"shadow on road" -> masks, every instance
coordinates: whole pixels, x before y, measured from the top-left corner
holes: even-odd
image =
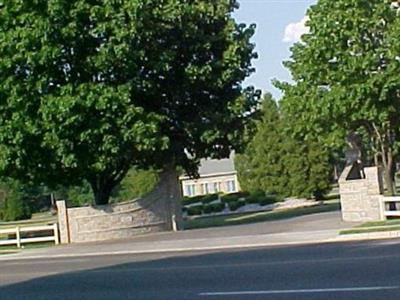
[[[326,244],[318,245],[260,249],[248,251],[230,251],[219,253],[178,254],[172,255],[109,256],[84,258],[32,261],[2,261],[1,274],[0,300],[26,299],[48,299],[169,299],[326,299],[370,299],[400,299],[399,289],[386,290],[349,292],[344,293],[287,294],[257,295],[203,296],[200,293],[224,291],[268,291],[347,287],[398,286],[400,260],[399,243],[378,244],[360,243]]]

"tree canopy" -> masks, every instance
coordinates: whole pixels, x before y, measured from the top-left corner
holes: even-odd
[[[393,193],[393,170],[399,136],[400,90],[400,61],[399,57],[400,43],[398,36],[400,29],[400,18],[396,6],[387,1],[375,0],[340,0],[336,1],[320,0],[308,10],[309,21],[305,24],[309,27],[309,33],[303,35],[302,40],[293,46],[291,59],[285,63],[293,75],[294,84],[277,83],[284,92],[281,108],[295,121],[293,125],[296,134],[305,138],[312,136],[316,137],[334,148],[343,145],[347,132],[362,130],[368,137],[367,142],[376,154],[376,162],[382,164],[385,170],[385,178],[389,192]]]
[[[239,6],[235,0],[214,1],[208,0],[191,1],[181,0],[39,0],[33,1],[12,0],[3,2],[0,8],[0,111],[0,175],[50,184],[90,182],[97,204],[107,203],[112,190],[124,177],[132,165],[140,167],[162,167],[166,164],[181,166],[190,174],[194,174],[200,157],[226,157],[231,150],[240,146],[240,137],[253,109],[257,102],[257,92],[252,88],[242,88],[242,81],[253,72],[251,61],[256,55],[250,39],[254,33],[254,27],[236,23],[231,14]]]
[[[269,193],[278,194],[283,196],[312,197],[320,198],[330,189],[331,169],[329,162],[329,153],[325,147],[314,140],[308,140],[296,139],[292,133],[292,120],[286,118],[270,94],[266,94],[263,99],[260,117],[256,124],[255,133],[243,153],[236,155],[236,165],[241,186],[244,190],[252,192],[259,190]]]

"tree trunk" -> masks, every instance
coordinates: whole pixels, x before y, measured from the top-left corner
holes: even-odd
[[[105,205],[109,203],[109,199],[112,191],[115,186],[115,184],[113,185],[109,182],[104,180],[96,179],[95,181],[91,182],[90,183],[93,191],[95,203],[97,205]]]
[[[376,124],[373,123],[372,125],[375,131],[376,136],[378,145],[378,150],[380,147],[380,152],[381,160],[383,168],[385,185],[389,195],[395,195],[394,176],[394,165],[393,148],[392,150],[393,144],[392,135],[390,130],[384,130],[384,133],[382,133]]]
[[[109,200],[111,192],[110,191],[100,190],[94,194],[95,198],[95,204],[98,205],[105,205],[109,203]]]
[[[394,195],[396,194],[395,179],[395,165],[392,151],[389,151],[388,155],[388,169],[387,173],[388,179],[388,185],[390,181],[390,191],[388,188],[390,195]]]
[[[181,203],[181,193],[180,186],[179,175],[174,164],[169,164],[164,167],[163,171],[160,175],[160,179],[165,185],[165,193],[167,204],[167,208],[169,211],[169,216],[171,225],[171,229],[176,230],[182,230],[183,228],[182,210]]]
[[[394,166],[393,155],[391,151],[387,151],[382,151],[382,162],[384,174],[384,178],[385,184],[387,191],[388,194],[392,196],[395,195],[394,176]]]

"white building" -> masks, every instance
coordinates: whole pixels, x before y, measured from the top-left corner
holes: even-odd
[[[234,159],[232,154],[230,158],[217,160],[215,159],[204,159],[200,161],[199,173],[200,177],[197,179],[192,179],[187,176],[181,176],[180,179],[182,187],[183,195],[190,197],[201,195],[217,193],[217,192],[230,193],[238,192],[240,189],[239,183],[237,177],[237,173],[234,166]]]

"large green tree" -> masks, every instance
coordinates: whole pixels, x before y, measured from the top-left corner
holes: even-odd
[[[286,118],[270,94],[266,94],[263,99],[260,117],[256,124],[255,134],[250,140],[244,152],[237,155],[235,161],[242,189],[253,192],[259,190],[270,193],[275,193],[284,196],[293,196],[321,198],[324,193],[330,188],[331,168],[329,161],[329,153],[325,147],[314,140],[297,140],[292,133],[292,120]]]
[[[400,19],[398,11],[392,1],[372,0],[320,0],[308,10],[309,21],[307,23],[310,32],[302,36],[302,41],[293,46],[291,60],[285,63],[293,75],[294,84],[278,84],[285,93],[282,103],[283,109],[294,121],[296,134],[305,138],[312,136],[324,141],[327,145],[338,148],[343,142],[347,133],[360,130],[368,135],[368,145],[375,153],[376,161],[383,166],[385,173],[385,181],[389,192],[394,194],[393,181],[393,173],[399,135],[400,93],[400,43],[398,37],[400,30]]]
[[[11,0],[2,2],[0,12],[0,173],[17,178],[55,184],[73,184],[87,180],[92,187],[97,205],[107,203],[113,189],[124,177],[132,165],[160,168],[182,166],[189,174],[195,174],[200,157],[226,157],[232,149],[240,146],[240,136],[252,110],[257,101],[257,93],[251,88],[242,88],[242,81],[253,71],[251,60],[255,57],[254,46],[250,41],[255,27],[236,23],[231,15],[238,4],[235,0],[214,1],[208,0],[191,1],[180,0]]]

